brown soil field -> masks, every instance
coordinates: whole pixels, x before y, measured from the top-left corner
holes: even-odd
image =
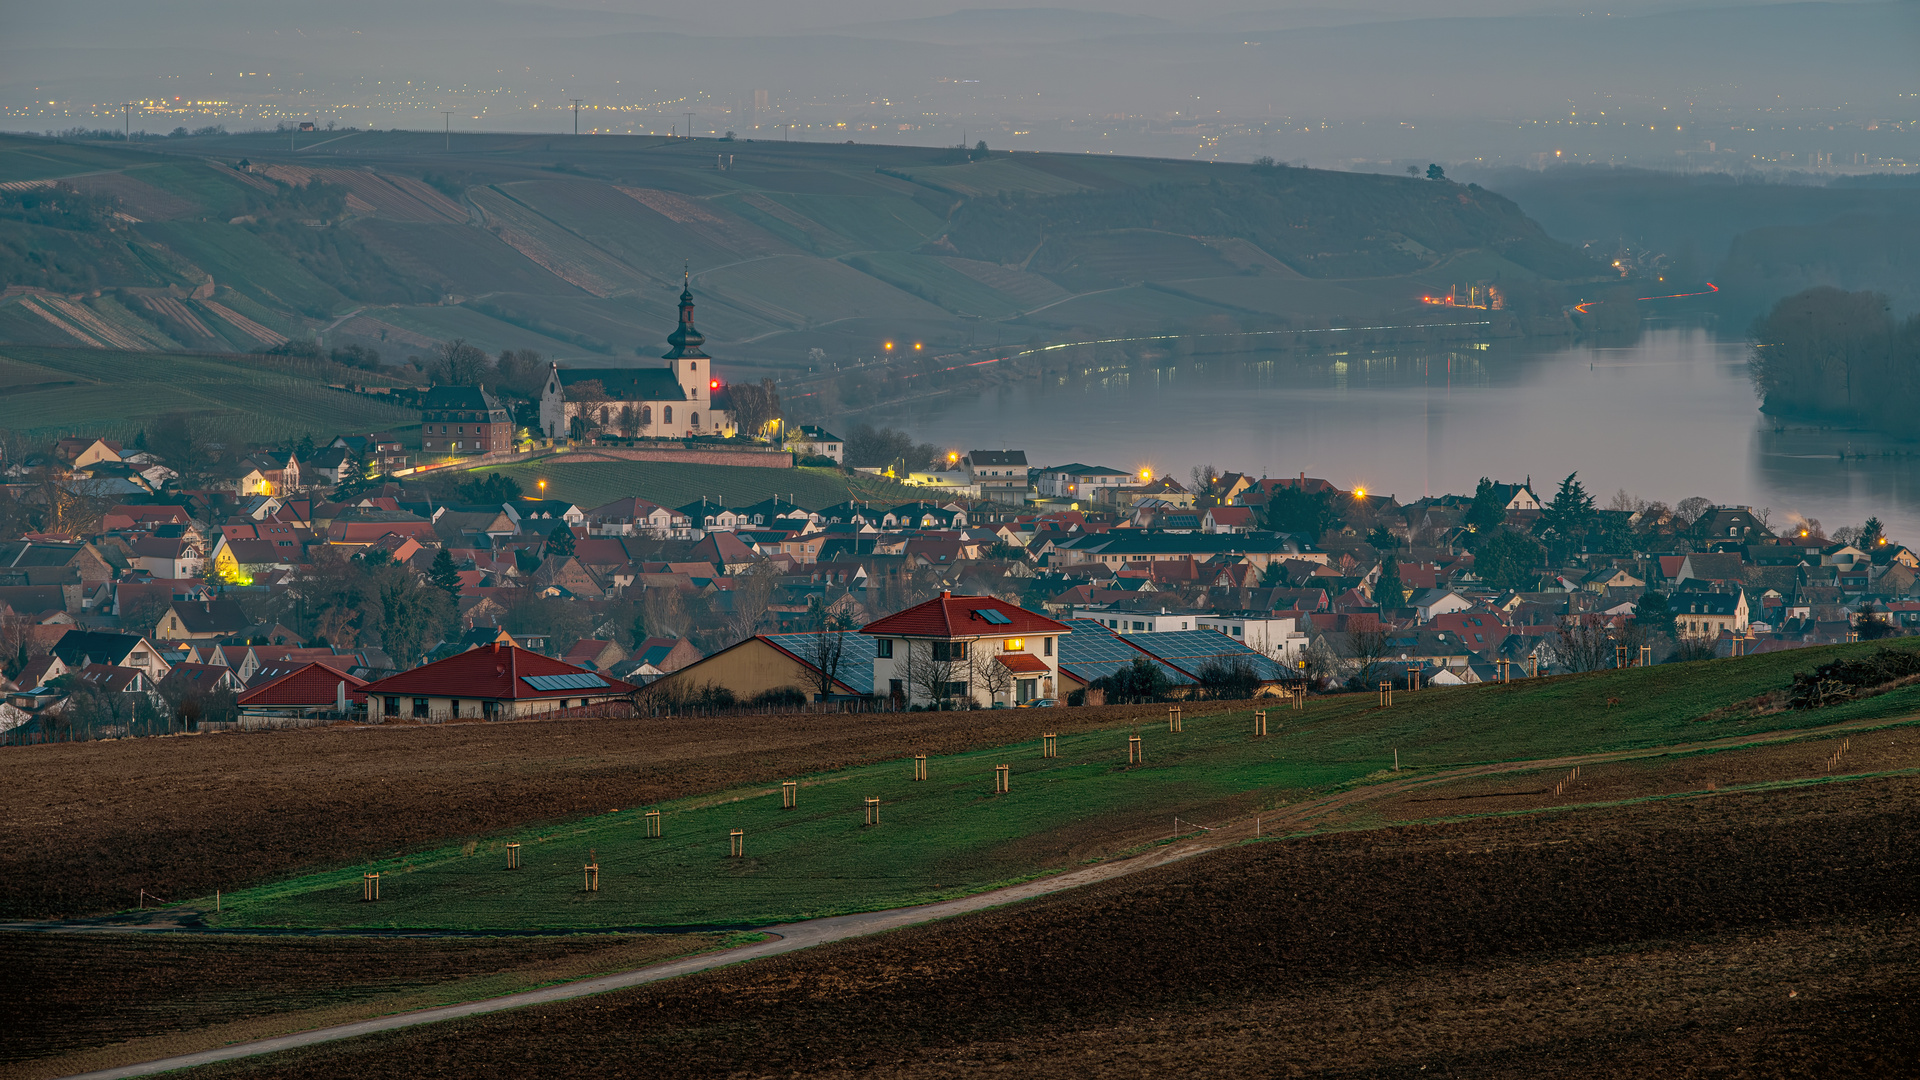
[[[1580,765],[1577,779],[1565,768],[1453,779],[1427,787],[1418,786],[1336,810],[1311,822],[1317,828],[1342,825],[1370,827],[1389,823],[1516,811],[1528,811],[1717,790],[1743,786],[1920,768],[1920,728],[1903,725],[1875,730],[1713,751],[1640,757]]]
[[[1920,1064],[1920,934],[1911,917],[1920,898],[1920,778],[1906,776],[1252,843],[1016,906],[620,992],[210,1067],[199,1075],[354,1078],[515,1075],[528,1070],[571,1077],[1019,1075],[1392,1076],[1904,1076]]]
[[[0,932],[7,977],[0,979],[0,1023],[9,1034],[0,1044],[0,1078],[56,1077],[374,1016],[489,996],[651,964],[720,945],[725,935],[594,935],[559,938],[401,939],[239,937],[171,934]]]
[[[940,754],[1037,737],[1043,729],[1071,733],[1164,713],[1164,705],[1135,707],[841,715],[790,715],[349,727],[0,748],[0,819],[8,822],[9,842],[0,847],[0,919],[55,918],[134,907],[141,889],[175,902],[303,871],[486,835],[503,829],[920,753]],[[1193,710],[1195,716],[1236,706],[1223,703]]]

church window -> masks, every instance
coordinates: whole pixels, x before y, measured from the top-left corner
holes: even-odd
[[[598,422],[604,426],[608,421],[608,410],[603,407],[598,411]]]
[[[673,424],[673,411],[671,406],[663,406],[663,422],[669,424]]]
[[[652,425],[652,411],[650,406],[642,406],[640,413],[640,423],[643,425]]]
[[[690,421],[691,426],[696,428],[700,426],[699,414],[693,411],[690,415]]]
[[[697,362],[691,361],[689,363],[689,371],[697,373]]]

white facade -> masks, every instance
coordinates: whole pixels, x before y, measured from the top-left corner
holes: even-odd
[[[1058,696],[1059,679],[1058,635],[942,639],[875,635],[874,693],[923,707],[936,701],[929,693],[929,681],[945,681],[949,688],[946,700],[989,708],[995,704],[1014,705]],[[1013,662],[1013,668],[999,660],[1003,655]]]
[[[1105,491],[1132,483],[1132,474],[1105,467],[1074,464],[1041,470],[1036,476],[1036,487],[1042,496],[1062,499],[1092,501],[1102,498]]]
[[[1217,631],[1246,646],[1289,665],[1304,656],[1309,640],[1308,635],[1297,630],[1297,621],[1289,616],[1268,618],[1206,615],[1197,619],[1197,628]]]
[[[1093,620],[1119,634],[1191,631],[1200,628],[1199,620],[1206,617],[1187,613],[1116,611],[1099,606],[1079,606],[1072,609],[1072,618]]]

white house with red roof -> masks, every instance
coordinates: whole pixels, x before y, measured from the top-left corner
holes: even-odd
[[[502,720],[526,718],[628,697],[640,688],[635,685],[508,644],[494,642],[366,685],[369,719],[438,722],[453,720]]]
[[[944,591],[939,597],[868,624],[860,632],[875,641],[873,693],[889,697],[903,706],[965,701],[988,708],[997,703],[1021,705],[1059,695],[1059,638],[1072,632],[1065,624],[990,596],[957,596]]]

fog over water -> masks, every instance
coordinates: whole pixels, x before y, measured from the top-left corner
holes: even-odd
[[[1671,504],[1696,494],[1719,502],[1772,508],[1775,527],[1799,514],[1817,519],[1829,530],[1878,515],[1898,540],[1920,540],[1920,456],[1920,446],[1873,434],[1782,423],[1761,415],[1745,371],[1746,349],[1694,326],[1651,330],[1631,344],[1541,347],[1496,343],[1481,351],[1400,350],[1302,362],[1283,356],[1208,358],[1161,370],[1137,369],[1070,385],[1023,382],[976,396],[956,395],[862,417],[874,423],[907,428],[915,438],[957,448],[1020,448],[1035,466],[1075,462],[1172,473],[1183,482],[1196,463],[1271,477],[1304,473],[1412,501],[1427,494],[1471,493],[1480,475],[1512,482],[1531,475],[1543,499],[1563,476],[1575,470],[1603,507],[1617,490]]]

